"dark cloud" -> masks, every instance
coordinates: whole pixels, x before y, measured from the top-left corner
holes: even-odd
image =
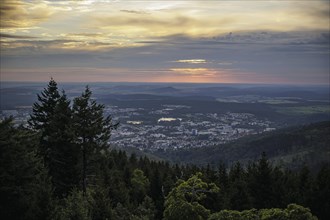
[[[122,12],[136,14],[151,14],[147,12],[146,11],[134,10],[119,10]]]
[[[100,33],[68,33],[70,34],[66,34],[66,36],[71,37],[97,37],[104,36],[104,34]]]
[[[33,39],[38,37],[28,36],[22,35],[18,35],[4,34],[0,33],[0,38],[6,38],[21,39]]]

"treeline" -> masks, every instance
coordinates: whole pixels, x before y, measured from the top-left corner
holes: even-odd
[[[59,94],[56,82],[52,80],[38,98],[38,102],[34,104],[29,128],[13,126],[12,119],[6,119],[0,123],[0,196],[1,200],[0,213],[2,219],[136,219],[241,219],[234,216],[243,216],[247,213],[254,217],[242,219],[315,219],[312,213],[322,220],[330,217],[329,209],[330,187],[330,166],[325,166],[314,176],[306,167],[298,172],[280,169],[271,165],[264,154],[256,161],[243,168],[239,162],[228,168],[222,162],[215,169],[210,166],[200,167],[192,165],[178,166],[162,161],[152,161],[145,157],[138,158],[135,154],[128,156],[124,151],[110,150],[108,141],[112,131],[119,125],[103,115],[104,106],[96,103],[91,97],[92,93],[88,88],[71,103],[63,92]]]

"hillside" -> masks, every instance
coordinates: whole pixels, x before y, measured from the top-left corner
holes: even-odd
[[[204,165],[208,163],[216,165],[221,161],[227,164],[231,164],[236,161],[239,161],[245,164],[259,157],[262,152],[264,152],[274,164],[283,165],[289,168],[295,169],[305,164],[311,167],[317,168],[323,163],[330,163],[330,121],[326,121],[298,127],[292,127],[242,138],[236,141],[226,144],[212,147],[195,149],[170,151],[160,151],[156,152],[156,155],[170,160],[176,163],[189,163],[201,165]]]

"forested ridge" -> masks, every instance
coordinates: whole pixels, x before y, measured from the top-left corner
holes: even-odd
[[[229,165],[236,161],[246,164],[250,161],[256,160],[260,155],[261,152],[265,152],[272,163],[293,169],[299,169],[303,166],[306,165],[313,170],[319,170],[323,164],[330,162],[330,121],[324,121],[311,124],[285,128],[270,132],[266,132],[261,134],[248,136],[222,145],[191,149],[184,149],[161,151],[154,153],[159,157],[173,161],[175,163],[192,163],[202,165],[209,163],[215,165],[220,161],[222,161]]]
[[[316,219],[327,220],[330,216],[330,166],[325,165],[316,172],[311,172],[307,166],[297,171],[292,171],[283,167],[274,166],[267,158],[267,154],[260,152],[258,159],[243,166],[239,161],[228,167],[220,160],[215,167],[205,166],[171,164],[164,161],[154,161],[144,157],[138,157],[134,154],[128,155],[123,151],[112,149],[108,142],[112,130],[117,128],[118,124],[109,116],[105,117],[103,113],[104,106],[97,103],[92,97],[92,93],[87,86],[81,96],[74,98],[72,102],[66,97],[65,92],[59,92],[55,81],[51,80],[34,105],[28,128],[14,126],[10,117],[0,123],[0,191],[1,199],[0,214],[1,219],[148,219],[277,219],[303,220]]]

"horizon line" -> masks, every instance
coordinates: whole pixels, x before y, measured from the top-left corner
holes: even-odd
[[[113,83],[142,84],[208,84],[212,85],[216,84],[235,85],[270,85],[268,86],[284,85],[291,86],[289,85],[300,86],[330,86],[330,82],[328,83],[281,83],[277,82],[273,83],[259,82],[254,83],[250,82],[155,82],[139,81],[133,82],[135,81],[79,81],[81,82],[73,81],[58,81],[54,79],[57,83],[62,83],[87,84],[87,86],[90,82],[92,84],[105,83]],[[39,83],[45,83],[49,82],[50,78],[49,80],[37,81],[26,81],[12,80],[8,80],[4,81],[0,80],[0,84],[3,83]]]

